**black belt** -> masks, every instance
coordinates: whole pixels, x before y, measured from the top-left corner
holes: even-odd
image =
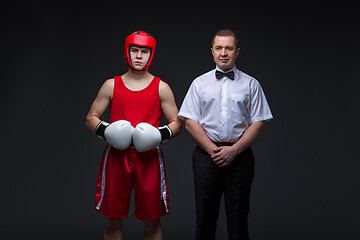
[[[217,147],[226,146],[231,146],[235,144],[236,143],[226,142],[213,142]]]

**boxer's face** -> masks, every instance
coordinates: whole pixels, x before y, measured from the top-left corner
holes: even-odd
[[[213,45],[211,49],[214,60],[216,64],[221,70],[226,71],[227,71],[233,68],[240,49],[236,47],[235,42],[235,38],[232,36],[215,36],[213,43]]]
[[[132,64],[136,71],[137,70],[142,70],[147,64],[149,60],[150,56],[151,53],[150,48],[146,48],[134,46],[131,46],[130,49],[130,59]]]

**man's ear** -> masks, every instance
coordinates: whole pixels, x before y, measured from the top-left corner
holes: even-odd
[[[236,52],[236,56],[240,55],[239,54],[240,48],[237,48]]]

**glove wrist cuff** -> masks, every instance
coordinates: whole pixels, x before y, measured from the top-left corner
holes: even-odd
[[[158,128],[159,132],[160,130],[161,138],[161,143],[165,143],[169,141],[172,138],[173,134],[171,130],[168,126],[169,125],[165,125],[163,126]]]
[[[104,133],[106,128],[107,128],[108,125],[109,127],[109,123],[105,122],[106,121],[101,121],[96,127],[96,128],[95,132],[98,137],[104,140],[106,140],[105,135]]]

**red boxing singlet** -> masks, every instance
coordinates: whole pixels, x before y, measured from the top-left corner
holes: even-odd
[[[161,107],[160,105],[159,90],[160,78],[154,77],[150,84],[145,88],[141,90],[137,91],[133,91],[126,87],[122,80],[121,76],[114,76],[114,88],[112,101],[111,106],[110,123],[120,120],[126,120],[130,122],[133,127],[142,122],[149,123],[155,127],[159,127],[162,115]]]

